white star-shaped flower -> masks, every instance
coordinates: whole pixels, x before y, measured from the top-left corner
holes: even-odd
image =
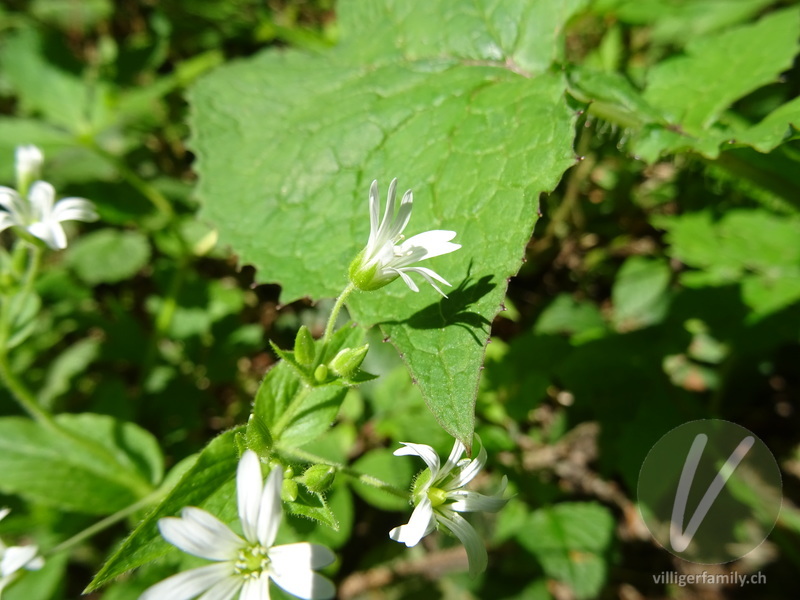
[[[474,528],[458,513],[479,511],[496,512],[506,504],[507,500],[502,498],[508,479],[504,477],[500,489],[496,494],[488,496],[463,489],[481,470],[485,464],[487,455],[483,446],[475,459],[461,458],[466,449],[457,439],[446,462],[441,468],[439,457],[429,445],[402,442],[404,447],[393,452],[395,456],[416,455],[423,459],[428,468],[419,475],[415,481],[412,497],[415,507],[408,524],[393,528],[389,534],[391,539],[403,543],[408,547],[413,547],[440,524],[459,539],[467,551],[470,573],[472,577],[485,570],[488,561],[485,547]]]
[[[411,266],[417,262],[458,250],[461,245],[450,242],[456,235],[454,231],[433,230],[422,233],[403,241],[402,233],[409,221],[412,211],[413,195],[411,190],[406,191],[395,214],[397,180],[393,179],[389,188],[387,203],[383,217],[379,223],[380,204],[378,198],[377,180],[372,182],[369,195],[370,233],[367,245],[351,264],[349,272],[351,282],[358,288],[365,291],[376,290],[401,277],[411,290],[416,292],[420,290],[408,274],[412,272],[420,274],[441,294],[446,297],[434,281],[450,286],[447,281],[431,269]]]
[[[36,545],[15,546],[7,547],[0,539],[0,595],[2,595],[2,591],[18,576],[21,569],[32,570],[36,570],[41,569],[44,565],[44,559],[38,555],[38,549]],[[0,520],[6,517],[10,511],[7,507],[0,510]]]
[[[19,226],[46,243],[50,248],[59,250],[67,247],[67,238],[61,223],[65,221],[93,221],[99,218],[92,203],[82,198],[65,198],[55,203],[55,190],[51,184],[43,181],[36,181],[31,187],[26,200],[16,190],[6,187],[0,187],[0,205],[6,212],[0,211],[0,232],[11,226]]]
[[[298,543],[272,547],[282,515],[280,494],[283,474],[280,468],[273,468],[264,485],[259,460],[254,451],[246,450],[240,461],[237,472],[237,490],[238,508],[244,539],[207,511],[194,507],[184,508],[179,519],[172,517],[159,520],[159,529],[166,540],[187,553],[216,562],[210,565],[189,570],[170,577],[146,590],[139,600],[189,600],[201,595],[203,600],[231,600],[238,594],[239,600],[269,600],[269,579],[284,590],[300,599],[330,599],[336,594],[332,582],[313,571],[335,561],[333,553],[324,546],[307,543]]]

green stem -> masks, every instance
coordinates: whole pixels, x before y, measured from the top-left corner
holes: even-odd
[[[51,427],[58,428],[57,424],[53,421],[52,416],[39,405],[33,394],[17,376],[13,372],[10,366],[6,352],[0,350],[0,376],[18,403],[33,419],[42,424]]]
[[[126,518],[132,514],[160,500],[167,493],[162,489],[157,489],[140,500],[92,525],[61,543],[43,554],[47,555],[53,555],[71,548],[79,544],[85,540]]]
[[[88,144],[90,149],[115,167],[123,178],[133,187],[149,200],[159,212],[170,219],[175,216],[171,203],[164,195],[131,169],[119,158],[101,147],[93,141]]]
[[[57,427],[49,413],[40,406],[33,393],[29,390],[21,379],[16,376],[9,363],[6,345],[9,337],[9,317],[8,310],[10,298],[5,296],[0,311],[0,376],[20,406],[37,422],[53,427]],[[42,251],[40,247],[21,242],[15,250],[15,254],[18,258],[23,249],[30,249],[27,268],[23,277],[21,293],[23,299],[32,292],[41,262]]]
[[[294,459],[315,464],[323,464],[332,467],[337,471],[367,485],[384,491],[405,500],[410,500],[410,493],[406,490],[402,490],[373,476],[361,473],[349,466],[334,462],[305,451],[295,448],[287,449],[280,447],[278,449],[279,453]]]
[[[353,283],[349,283],[336,300],[327,323],[323,339],[323,342],[327,344],[330,340],[341,309],[349,295],[354,291],[355,287]]]

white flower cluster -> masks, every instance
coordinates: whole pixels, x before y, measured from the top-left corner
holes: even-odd
[[[61,223],[65,221],[95,221],[98,217],[92,203],[82,198],[65,198],[56,202],[55,188],[49,183],[39,180],[44,159],[42,151],[34,145],[17,147],[16,155],[17,190],[7,187],[0,186],[0,232],[14,226],[27,230],[30,234],[43,241],[52,249],[59,250],[67,247],[67,238]]]

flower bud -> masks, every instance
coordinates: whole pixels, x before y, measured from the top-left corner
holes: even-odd
[[[369,343],[357,348],[346,348],[342,350],[333,358],[329,364],[331,370],[339,376],[348,377],[354,373],[363,362],[369,349]]]
[[[315,380],[319,383],[324,383],[328,376],[328,369],[326,365],[322,364],[318,365],[314,372],[314,376]]]
[[[15,163],[17,183],[17,188],[20,194],[24,196],[27,192],[28,188],[32,182],[40,179],[44,156],[41,150],[34,145],[25,145],[16,147],[15,159]]]
[[[328,490],[331,486],[335,478],[336,472],[335,468],[329,465],[321,464],[316,464],[308,468],[305,472],[303,478],[304,485],[313,493],[322,493]]]
[[[304,324],[300,328],[297,334],[294,345],[294,355],[297,362],[304,366],[309,366],[314,361],[315,353],[314,340],[310,332]]]
[[[297,499],[299,491],[298,485],[295,480],[291,479],[284,479],[282,483],[281,492],[281,500],[288,502],[293,502]]]

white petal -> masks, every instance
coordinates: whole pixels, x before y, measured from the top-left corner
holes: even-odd
[[[443,230],[432,230],[415,235],[404,241],[398,248],[398,254],[405,255],[411,252],[415,257],[414,262],[427,259],[449,253],[457,250],[461,248],[461,244],[451,243],[450,241],[457,233],[453,231]]]
[[[7,507],[0,509],[0,521],[4,519],[11,511],[11,509]]]
[[[395,541],[403,543],[408,547],[413,547],[426,535],[435,529],[435,521],[432,507],[430,499],[426,495],[422,499],[413,512],[408,524],[392,529],[388,536]]]
[[[447,489],[454,489],[462,487],[468,483],[481,471],[485,464],[487,459],[487,454],[482,444],[477,457],[470,462],[464,467],[460,471],[456,476],[453,481],[448,484]]]
[[[377,180],[374,180],[371,185],[369,195],[370,228],[370,234],[368,242],[368,246],[372,245],[377,235],[379,227],[379,211],[380,207],[378,199],[378,193]]]
[[[16,219],[12,213],[0,212],[0,232],[1,232],[10,227],[16,225],[22,225],[22,223]]]
[[[284,590],[292,595],[305,600],[326,600],[335,597],[336,589],[332,582],[326,578],[312,571],[296,566],[281,571],[275,570],[271,573],[272,580]]]
[[[270,559],[274,565],[298,565],[313,570],[327,566],[335,561],[335,556],[333,552],[326,547],[321,545],[302,542],[270,548],[268,553]]]
[[[486,569],[488,562],[488,557],[484,544],[473,527],[462,517],[458,514],[449,512],[445,515],[440,512],[437,516],[437,520],[457,537],[465,547],[468,556],[470,576],[474,577],[478,574]]]
[[[245,543],[239,536],[234,533],[223,523],[209,513],[201,509],[193,507],[185,507],[182,512],[182,518],[169,517],[160,519],[158,525],[161,534],[167,541],[184,551],[199,557],[217,561],[234,559]]]
[[[52,214],[52,218],[60,222],[67,221],[82,221],[86,222],[98,220],[98,216],[93,203],[83,198],[65,198],[58,201],[53,208]]]
[[[412,210],[413,202],[413,195],[410,189],[403,196],[398,212],[386,234],[387,239],[394,243],[398,238],[409,222]]]
[[[259,507],[263,490],[263,482],[259,458],[256,453],[251,450],[246,450],[240,459],[237,470],[237,499],[239,516],[245,537],[248,541],[254,542],[258,539],[257,530]]]
[[[49,219],[43,221],[39,221],[32,224],[27,228],[30,233],[36,237],[44,241],[52,250],[61,250],[67,247],[67,239],[63,228],[59,222],[55,220]]]
[[[260,503],[257,527],[257,538],[261,545],[266,547],[270,547],[274,541],[281,521],[282,513],[282,508],[280,496],[283,478],[283,473],[280,467],[272,469],[266,481]]]
[[[419,288],[417,286],[409,276],[401,270],[393,269],[388,269],[398,274],[410,289],[415,292],[419,292]]]
[[[6,577],[21,569],[34,559],[38,551],[37,546],[31,545],[26,546],[13,546],[6,549],[0,562],[0,576]]]
[[[52,212],[55,199],[55,190],[53,186],[47,182],[43,181],[36,181],[31,187],[28,198],[33,210],[33,218],[38,221],[45,221],[50,219]]]
[[[433,279],[436,279],[446,285],[450,286],[450,284],[435,272],[430,269],[419,267],[406,267],[398,270],[402,272],[409,271],[421,274],[432,287],[441,295],[447,299],[447,295],[434,283]]]
[[[242,587],[244,582],[242,578],[234,573],[218,582],[205,592],[198,600],[232,600]],[[173,600],[170,598],[165,598],[165,600]]]
[[[23,224],[24,220],[30,217],[30,209],[28,203],[21,197],[17,191],[11,188],[0,186],[0,205],[11,213]]]
[[[250,579],[246,581],[242,590],[239,600],[269,600],[270,596],[269,589],[269,574],[263,571],[257,579]]]
[[[459,460],[466,450],[463,444],[458,440],[454,440],[454,444],[450,454],[441,471],[440,475],[440,479],[444,478],[455,467]],[[449,485],[448,489],[452,489]]]
[[[373,241],[376,246],[381,246],[385,243],[391,241],[388,235],[389,230],[392,224],[394,213],[396,189],[397,185],[397,180],[395,177],[390,184],[387,196],[387,202],[382,220],[375,237]]]
[[[431,472],[431,481],[435,480],[439,474],[440,464],[439,457],[432,447],[424,444],[400,442],[403,446],[392,453],[396,456],[404,456],[415,455],[422,458]]]
[[[457,501],[447,504],[447,508],[459,512],[475,512],[479,511],[488,512],[496,512],[503,508],[509,500],[502,498],[500,494],[488,496],[476,492],[464,490],[459,490],[448,494],[448,499],[454,499]]]
[[[172,576],[147,589],[137,600],[189,600],[209,589],[226,579],[230,579],[236,582],[238,588],[244,581],[236,576],[230,563],[220,563],[189,570]]]

